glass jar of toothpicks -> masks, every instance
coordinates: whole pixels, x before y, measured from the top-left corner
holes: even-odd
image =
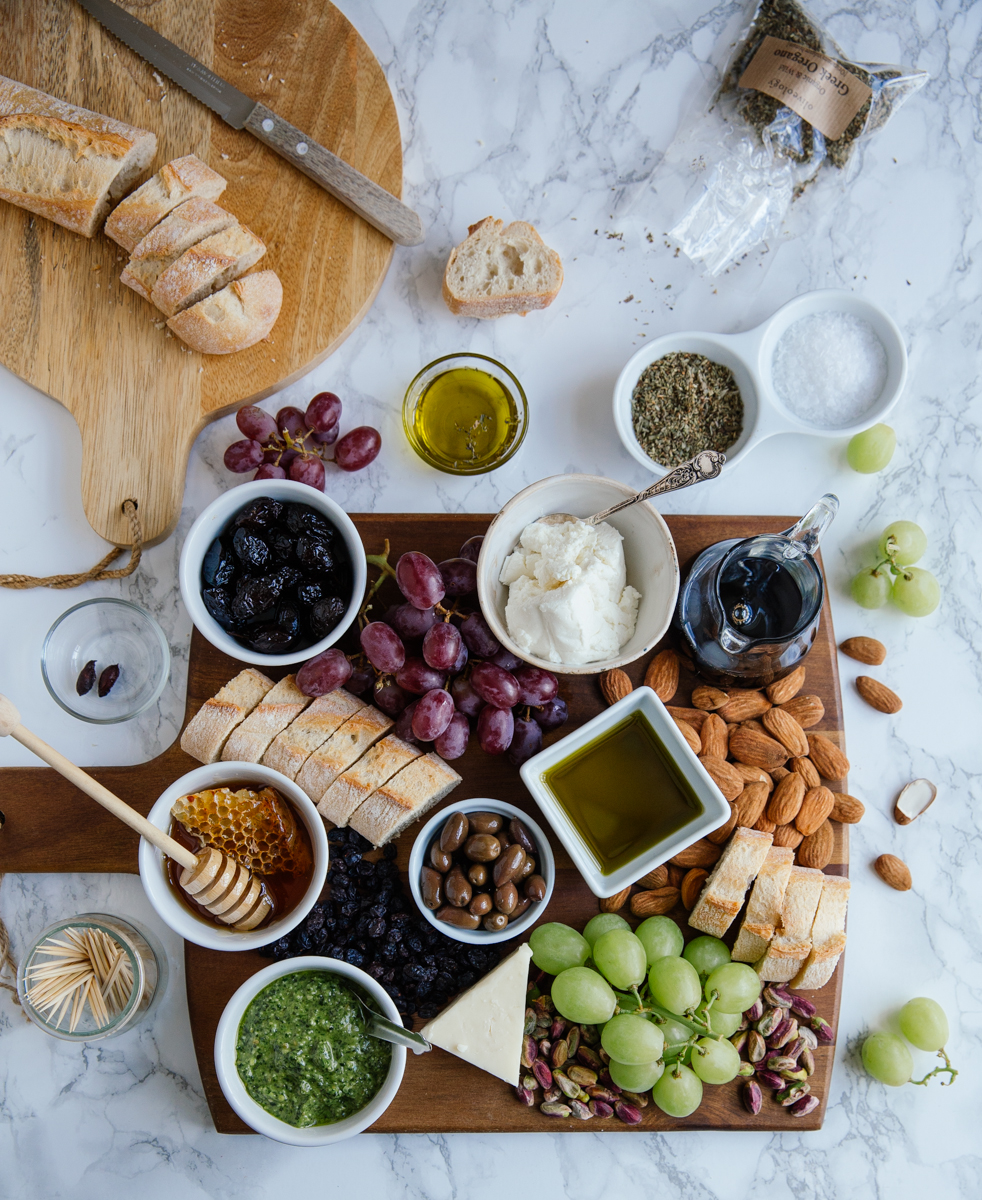
[[[18,972],[18,992],[25,1011],[34,1023],[54,1036],[74,1041],[94,1041],[113,1036],[142,1023],[166,987],[166,957],[154,934],[131,921],[103,914],[85,914],[53,923],[40,934],[23,957]]]

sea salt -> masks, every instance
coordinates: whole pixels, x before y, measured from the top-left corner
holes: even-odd
[[[887,359],[883,345],[868,321],[848,313],[828,311],[803,317],[788,328],[780,339],[773,356],[772,369],[774,387],[782,402],[798,417],[817,427],[832,429],[848,426],[863,418],[881,394],[887,377]]]

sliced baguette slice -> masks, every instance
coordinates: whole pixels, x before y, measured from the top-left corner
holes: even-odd
[[[377,741],[391,729],[393,722],[385,714],[371,706],[366,705],[345,722],[326,742],[309,757],[295,780],[316,804],[340,775],[349,768]]]
[[[160,275],[150,294],[153,303],[169,317],[189,307],[215,292],[251,268],[266,252],[265,243],[245,226],[237,223],[191,246]]]
[[[393,735],[388,735],[368,750],[355,764],[336,779],[316,805],[322,817],[339,826],[345,826],[355,811],[378,788],[423,752]]]
[[[845,923],[850,889],[850,881],[843,877],[825,875],[823,887],[811,932],[812,948],[805,963],[791,981],[792,988],[808,990],[820,988],[831,978],[846,943]]]
[[[197,242],[237,223],[233,215],[207,199],[195,197],[180,204],[137,244],[127,265],[119,276],[121,281],[149,302],[154,287],[161,274],[188,249]]]
[[[317,749],[346,721],[365,706],[365,702],[340,688],[335,691],[317,698],[289,725],[275,738],[263,755],[262,762],[293,781],[309,757]]]
[[[533,226],[520,220],[505,227],[502,220],[488,217],[469,228],[468,237],[451,252],[444,274],[443,297],[451,312],[477,318],[490,319],[513,313],[524,315],[529,311],[546,308],[556,298],[563,281],[562,263],[558,254],[546,246]]]
[[[376,847],[384,845],[441,800],[461,782],[461,777],[438,755],[432,752],[415,759],[379,788],[354,812],[349,821],[350,827],[369,839]]]
[[[214,201],[219,198],[227,186],[227,181],[195,155],[191,154],[173,160],[165,165],[161,170],[119,203],[106,220],[103,232],[128,252],[177,206],[194,196]]]
[[[779,923],[786,889],[794,861],[794,852],[791,848],[772,845],[756,878],[748,901],[746,913],[732,952],[732,960],[747,963],[757,962],[765,953]]]
[[[190,348],[204,354],[226,354],[245,349],[268,336],[279,314],[283,297],[282,285],[274,270],[265,270],[247,275],[166,321],[168,326]]]
[[[305,695],[296,685],[296,676],[291,674],[280,680],[238,728],[233,731],[222,752],[221,761],[260,762],[269,744],[284,729],[310,704],[311,698]]]
[[[242,723],[274,686],[274,682],[256,669],[249,667],[227,683],[216,695],[205,702],[185,729],[181,737],[181,749],[204,764],[219,761],[223,747],[233,730]]]
[[[824,885],[825,876],[821,870],[793,866],[785,894],[780,925],[766,952],[754,966],[763,981],[788,983],[803,965],[812,948],[811,930]]]
[[[772,835],[738,826],[709,877],[688,919],[692,927],[709,934],[721,938],[740,911],[747,889],[754,880],[763,865],[773,840]]]

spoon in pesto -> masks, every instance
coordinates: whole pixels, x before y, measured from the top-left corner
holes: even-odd
[[[375,1011],[361,996],[353,992],[360,1004],[367,1018],[367,1031],[369,1035],[390,1043],[412,1049],[415,1054],[421,1054],[431,1050],[432,1046],[421,1034],[408,1030],[400,1024],[396,1024]]]

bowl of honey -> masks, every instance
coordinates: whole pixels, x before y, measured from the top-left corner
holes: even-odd
[[[312,802],[297,785],[275,770],[255,763],[217,762],[197,768],[175,781],[155,803],[147,818],[196,856],[216,850],[229,865],[224,877],[217,878],[208,893],[193,891],[181,866],[143,839],[138,853],[141,882],[153,907],[164,922],[187,941],[214,950],[247,950],[265,946],[292,931],[313,908],[325,884],[330,854],[324,824]]]

